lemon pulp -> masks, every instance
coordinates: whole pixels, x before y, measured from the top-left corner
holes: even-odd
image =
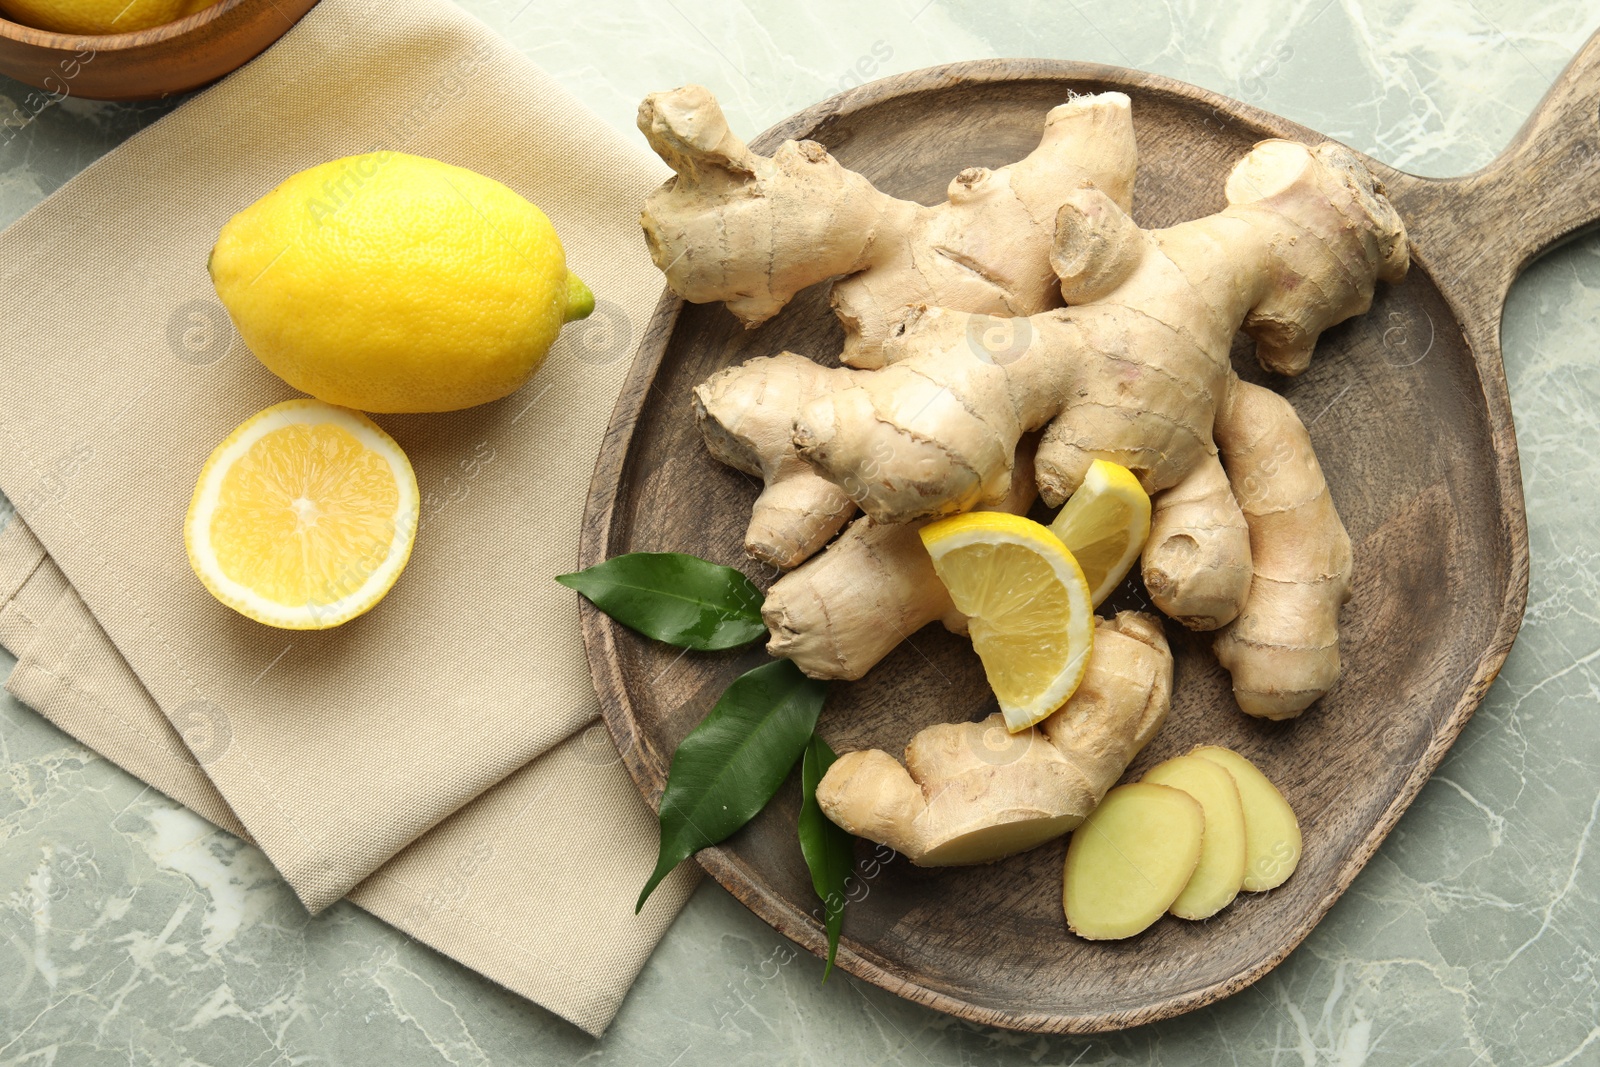
[[[1018,515],[975,512],[931,523],[920,534],[957,609],[969,617],[969,632],[1010,730],[1015,732],[1041,721],[1068,700],[1083,678],[1092,646],[1094,619],[1089,587],[1073,555],[1049,529]]]
[[[1131,470],[1106,460],[1095,460],[1078,490],[1068,500],[1051,524],[1051,529],[1071,551],[1081,567],[1090,588],[1093,605],[1098,606],[1114,591],[1134,564],[1150,535],[1151,501]]]
[[[381,429],[356,412],[309,400],[276,405],[249,419],[214,451],[199,479],[185,527],[192,567],[207,587],[221,602],[260,622],[287,628],[326,628],[370,610],[393,585],[409,556],[417,524],[418,496],[414,474],[402,451]]]

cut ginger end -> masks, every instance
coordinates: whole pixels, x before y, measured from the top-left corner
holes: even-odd
[[[1246,861],[1243,890],[1255,892],[1276,888],[1289,878],[1297,867],[1302,851],[1302,837],[1295,814],[1282,794],[1251,761],[1234,751],[1218,746],[1199,746],[1188,754],[1220,765],[1232,775],[1239,793],[1244,813]]]
[[[1204,832],[1204,813],[1200,803],[1182,790],[1142,781],[1112,789],[1086,821],[1073,833],[1067,851],[1063,881],[1063,905],[1069,930],[1089,940],[1121,939],[1140,933],[1168,911],[1190,880],[1200,859]]]
[[[1245,818],[1239,790],[1230,772],[1217,763],[1191,755],[1168,760],[1147,771],[1142,781],[1179,788],[1201,804],[1204,814],[1204,835],[1200,859],[1192,877],[1169,910],[1181,919],[1200,920],[1211,917],[1232,902],[1243,886],[1247,863]]]

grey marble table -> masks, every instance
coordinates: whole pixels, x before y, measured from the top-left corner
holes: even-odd
[[[1566,245],[1531,268],[1511,294],[1503,342],[1521,449],[1533,557],[1527,620],[1501,677],[1433,780],[1344,898],[1290,960],[1248,991],[1184,1018],[1092,1040],[1019,1035],[961,1024],[841,975],[821,986],[821,968],[711,884],[703,884],[650,963],[609,1034],[597,1041],[344,904],[311,921],[260,854],[154,793],[9,699],[0,702],[0,1067],[99,1064],[215,1065],[756,1064],[1329,1064],[1600,1065],[1600,596],[1600,357],[1600,236]],[[1594,0],[1075,0],[997,4],[989,0],[664,0],[465,0],[465,6],[515,42],[607,121],[631,134],[635,104],[646,92],[695,80],[711,86],[746,135],[859,80],[957,59],[1046,55],[1144,68],[1253,101],[1404,169],[1439,177],[1479,168],[1499,150],[1600,19]],[[171,107],[66,101],[33,114],[26,87],[0,79],[0,223],[9,222],[108,149]]]

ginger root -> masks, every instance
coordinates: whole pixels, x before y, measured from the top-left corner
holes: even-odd
[[[1397,281],[1408,265],[1403,226],[1378,185],[1345,149],[1268,140],[1237,164],[1226,185],[1229,207],[1216,215],[1157,231],[1142,231],[1122,209],[1093,187],[1079,190],[1060,210],[1053,259],[1069,308],[1011,321],[1010,333],[1025,340],[999,355],[974,342],[994,319],[942,308],[919,308],[888,347],[894,360],[880,371],[828,371],[833,387],[801,406],[793,437],[800,456],[880,523],[903,523],[990,506],[1011,490],[1014,450],[1023,433],[1045,427],[1035,463],[1037,487],[1055,505],[1076,488],[1094,458],[1109,458],[1132,469],[1157,502],[1146,559],[1154,576],[1151,595],[1163,612],[1197,629],[1238,622],[1218,642],[1245,711],[1276,718],[1297,714],[1337,679],[1336,618],[1348,588],[1348,544],[1299,421],[1287,403],[1239,381],[1228,360],[1231,338],[1240,327],[1255,335],[1262,364],[1285,373],[1303,369],[1320,331],[1368,308],[1377,280]],[[1260,484],[1246,513],[1238,504],[1239,486],[1251,478]],[[1264,462],[1261,449],[1293,449],[1293,462]]]
[[[652,256],[673,291],[691,302],[721,301],[749,327],[774,316],[801,288],[835,277],[830,299],[847,335],[840,361],[859,368],[883,365],[886,342],[913,305],[929,304],[1023,316],[1060,305],[1059,285],[1049,263],[1056,209],[1085,181],[1096,184],[1125,209],[1131,202],[1136,156],[1128,98],[1120,92],[1078,97],[1049,112],[1040,145],[1026,158],[997,170],[969,167],[951,181],[946,202],[931,208],[889,196],[838,163],[815,142],[785,142],[771,158],[756,155],[734,136],[710,91],[693,85],[647,97],[639,111],[639,128],[677,175],[648,198],[641,219]],[[751,557],[785,570],[795,567],[831,538],[855,512],[847,495],[813,474],[793,450],[792,427],[797,410],[824,389],[825,369],[788,353],[714,376],[695,390],[695,414],[713,456],[764,481],[744,543]]]
[[[693,86],[646,98],[639,126],[677,175],[648,199],[642,220],[653,254],[673,289],[691,301],[721,300],[749,326],[773,316],[800,288],[829,278],[847,340],[839,368],[787,353],[725,369],[695,390],[695,411],[712,454],[764,480],[745,542],[751,555],[785,569],[813,560],[774,584],[764,613],[773,635],[769,649],[819,677],[856,678],[919,626],[936,619],[962,627],[913,537],[918,523],[975,508],[1023,509],[1034,487],[1053,506],[1076,489],[1093,459],[1111,459],[1133,470],[1154,502],[1142,573],[1157,608],[1191,629],[1217,632],[1216,649],[1246,713],[1275,719],[1297,715],[1338,681],[1337,616],[1350,591],[1350,547],[1302,425],[1288,402],[1236,378],[1228,351],[1238,329],[1252,335],[1263,367],[1290,375],[1305,369],[1321,331],[1369,308],[1378,281],[1397,281],[1409,267],[1404,226],[1378,183],[1345,148],[1265,140],[1239,161],[1226,179],[1224,211],[1162,230],[1142,230],[1128,213],[1135,153],[1125,96],[1080,97],[1050,112],[1039,148],[1011,166],[959,175],[945,203],[928,208],[884,195],[811,142],[787,142],[767,158],[734,137],[710,93]],[[1019,441],[1042,432],[1032,471],[1020,472]],[[857,506],[867,514],[826,548]]]
[[[923,625],[938,620],[954,633],[967,633],[967,618],[956,609],[918,535],[925,523],[883,524],[861,516],[827,550],[776,581],[768,591],[761,612],[771,634],[766,650],[775,657],[791,659],[810,678],[857,680]],[[1023,515],[1037,498],[1031,473],[1033,442],[1023,441],[1016,461],[1023,472],[997,510]]]
[[[1251,715],[1273,719],[1293,717],[1335,684],[1340,672],[1337,626],[1338,612],[1351,593],[1352,550],[1350,540],[1334,506],[1306,430],[1288,402],[1272,391],[1238,381],[1216,430],[1228,471],[1249,526],[1252,576],[1242,611],[1219,635],[1214,645],[1219,661],[1231,674],[1236,701]]]
[[[1238,164],[1228,184],[1229,207],[1216,215],[1157,231],[1142,231],[1124,211],[1095,188],[1079,189],[1058,212],[1055,262],[1069,307],[1016,321],[1010,331],[1027,342],[996,354],[979,342],[993,318],[934,306],[917,310],[889,346],[895,359],[880,372],[834,371],[835,388],[801,406],[793,436],[802,459],[851,495],[867,514],[883,522],[905,522],[989,506],[1008,492],[1016,443],[1024,432],[1047,426],[1035,463],[1039,487],[1047,502],[1056,507],[1077,487],[1093,458],[1113,459],[1137,473],[1148,492],[1162,492],[1197,476],[1214,475],[1213,426],[1235,383],[1228,350],[1238,328],[1257,333],[1262,362],[1277,370],[1297,364],[1320,331],[1368,308],[1377,279],[1396,280],[1407,266],[1400,219],[1369,177],[1364,185],[1350,173],[1355,159],[1339,146],[1265,142]],[[1281,169],[1268,173],[1258,153]]]
[[[754,503],[745,538],[745,551],[753,558],[785,570],[809,558],[857,512],[846,491],[823,478],[801,460],[792,445],[793,413],[804,403],[823,392],[830,379],[828,370],[806,357],[787,352],[763,361],[762,374],[740,374],[741,368],[724,369],[693,390],[693,409],[709,452],[720,462],[763,479],[764,489]]]
[[[1217,456],[1201,456],[1189,476],[1153,499],[1150,533],[1141,556],[1141,575],[1154,603],[1191,630],[1215,630],[1236,618],[1244,605],[1252,575],[1250,528],[1222,463]]]
[[[1072,830],[1086,817],[1166,719],[1171,697],[1172,658],[1158,621],[1147,615],[1125,611],[1112,620],[1100,619],[1086,675],[1070,701],[1038,725],[1012,735],[998,713],[978,723],[933,726],[918,732],[906,749],[904,766],[880,749],[842,754],[817,787],[817,801],[828,818],[850,832],[896,849],[920,867],[982,863],[1029,849]]]
[[[968,167],[951,181],[946,202],[931,208],[879,192],[867,179],[843,167],[816,141],[785,141],[770,158],[756,154],[734,135],[711,92],[693,84],[645,97],[637,124],[656,153],[677,173],[646,200],[641,219],[652,256],[673,292],[694,303],[721,301],[749,327],[775,316],[801,288],[836,277],[831,299],[847,335],[841,361],[860,368],[882,365],[882,346],[908,305],[923,303],[1024,315],[1060,305],[1057,283],[1048,263],[1057,208],[1085,181],[1100,188],[1125,210],[1130,206],[1137,159],[1128,97],[1116,92],[1077,97],[1048,112],[1040,145],[1023,160],[995,170]]]

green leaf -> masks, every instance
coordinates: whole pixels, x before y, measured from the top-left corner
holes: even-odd
[[[615,620],[644,635],[675,646],[704,651],[724,650],[748,644],[768,633],[760,615],[763,593],[740,571],[682,553],[632,553],[615,557],[579,572],[556,576],[555,580],[575,590]]]
[[[775,793],[805,749],[826,695],[826,683],[805,677],[789,660],[777,660],[745,672],[729,686],[706,717],[679,745],[673,757],[659,811],[660,847],[657,865],[638,898],[636,913],[661,881],[677,864],[698,850],[724,840],[755,816]]]
[[[846,883],[853,866],[853,836],[829,820],[818,805],[815,795],[816,787],[837,757],[825,741],[814,732],[805,749],[802,765],[802,805],[798,821],[798,833],[801,849],[811,875],[814,890],[824,903],[827,955],[823,979],[824,983],[834,966],[846,900]]]

